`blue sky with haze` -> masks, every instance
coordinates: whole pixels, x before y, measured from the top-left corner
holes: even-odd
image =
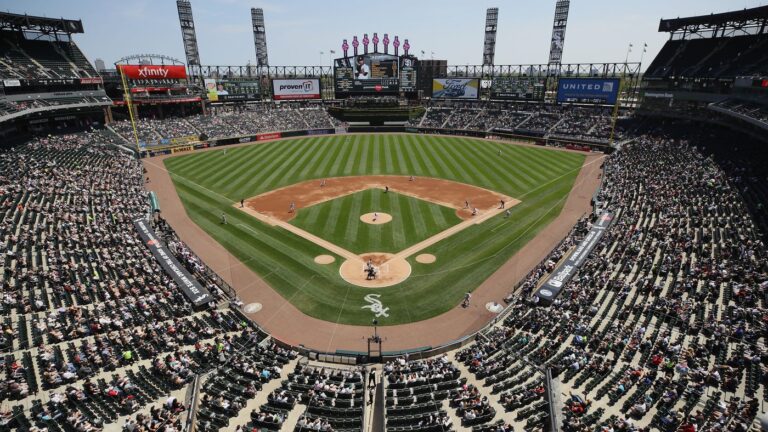
[[[328,50],[339,52],[342,39],[365,33],[387,33],[409,39],[412,53],[420,57],[420,52],[460,65],[481,63],[485,12],[488,7],[499,7],[499,21],[495,64],[518,64],[543,63],[547,60],[555,0],[398,0],[355,2],[300,0],[191,0],[193,9],[202,64],[210,65],[244,65],[249,61],[256,63],[250,23],[250,7],[264,8],[270,65],[304,65],[329,64]],[[654,57],[668,37],[657,31],[659,19],[721,12],[768,4],[768,0],[572,0],[563,59],[566,63],[624,61],[629,43],[635,44],[629,61],[639,61],[644,41],[649,45],[644,64]],[[76,36],[76,41],[90,59],[103,58],[108,66],[122,56],[141,53],[159,53],[185,60],[175,0],[0,0],[0,10],[37,15],[82,19],[86,33]]]

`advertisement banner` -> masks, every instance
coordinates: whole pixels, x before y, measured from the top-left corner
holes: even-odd
[[[268,133],[258,134],[256,137],[258,142],[259,141],[278,139],[282,137],[282,136],[280,132],[276,132],[272,133]]]
[[[186,79],[187,77],[185,66],[181,65],[117,65],[119,67],[128,79]]]
[[[134,225],[143,243],[149,248],[153,255],[164,270],[174,281],[188,298],[195,306],[200,306],[214,300],[210,292],[197,281],[176,259],[171,253],[156,236],[154,231],[145,219],[138,219],[134,221]]]
[[[89,78],[81,78],[80,80],[80,84],[101,84],[102,82],[102,78],[100,77],[93,77]]]
[[[548,303],[553,301],[559,294],[562,289],[578,270],[584,261],[601,239],[606,229],[610,226],[613,216],[610,212],[604,212],[598,218],[596,222],[571,255],[567,258],[565,262],[550,275],[547,280],[538,290],[535,295],[542,301]]]
[[[273,100],[292,100],[321,99],[320,87],[320,83],[319,79],[272,79],[273,91]]]
[[[218,101],[218,94],[216,81],[215,79],[205,78],[204,83],[209,101]]]
[[[324,135],[333,134],[335,133],[335,129],[312,129],[306,131],[306,134],[311,136],[316,135]]]
[[[7,79],[3,80],[4,87],[16,87],[21,86],[21,81],[17,79]]]
[[[479,79],[475,78],[440,78],[438,79],[433,79],[432,94],[432,98],[470,99],[477,99],[479,96],[479,90],[480,86]]]
[[[198,136],[193,135],[189,135],[187,136],[177,137],[169,139],[169,143],[172,145],[180,145],[189,144],[198,141]]]
[[[599,78],[560,78],[558,82],[557,97],[557,103],[569,102],[574,103],[586,103],[605,104],[612,105],[616,103],[619,91],[620,81],[618,78],[611,78],[607,79]]]

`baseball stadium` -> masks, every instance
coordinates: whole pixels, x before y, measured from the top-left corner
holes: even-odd
[[[443,20],[426,33],[399,21],[397,8],[428,9],[398,0],[371,25],[367,7],[343,12],[347,25],[310,32],[297,23],[331,13],[314,2],[297,2],[180,0],[126,9],[108,3],[35,1],[0,12],[0,236],[2,299],[0,306],[0,431],[113,432],[271,431],[275,432],[768,431],[768,248],[768,5],[750,0],[742,10],[711,1],[670,4],[651,0],[643,14],[605,0],[594,2],[618,23],[611,39],[595,27],[593,3],[552,0],[525,9],[451,3],[464,17],[434,11]],[[174,31],[123,39],[114,30],[125,19],[173,25]],[[530,31],[525,44],[508,36],[511,27],[545,29],[547,50],[539,53]],[[477,41],[473,50],[458,42],[449,50],[439,35],[458,27]],[[306,57],[305,46],[321,49],[320,60],[277,66],[286,59]],[[467,48],[483,62],[465,65]],[[216,64],[231,55],[233,66]],[[612,51],[626,59],[609,62]]]

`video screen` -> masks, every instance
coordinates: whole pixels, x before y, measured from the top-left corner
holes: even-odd
[[[398,93],[400,88],[398,56],[378,53],[370,53],[357,56],[336,59],[334,71],[335,77],[335,90],[337,94],[391,94]]]
[[[479,99],[480,80],[476,78],[438,78],[433,80],[433,84],[432,97],[446,99]]]
[[[260,84],[258,80],[250,79],[246,80],[226,79],[205,79],[205,83],[209,101],[227,102],[236,101],[259,100],[261,96],[260,93]]]
[[[491,99],[520,100],[528,100],[539,101],[544,100],[546,91],[546,77],[496,77],[492,79],[491,88]]]
[[[377,53],[361,54],[356,57],[348,57],[336,59],[336,67],[351,67],[353,70],[354,78],[360,80],[369,79],[392,78],[398,77],[398,57],[393,55]]]

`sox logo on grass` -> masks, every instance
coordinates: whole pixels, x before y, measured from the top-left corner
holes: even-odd
[[[370,304],[360,307],[366,309],[370,309],[374,313],[376,317],[389,317],[389,308],[383,306],[382,302],[379,299],[381,294],[369,294],[364,297],[365,301]]]

